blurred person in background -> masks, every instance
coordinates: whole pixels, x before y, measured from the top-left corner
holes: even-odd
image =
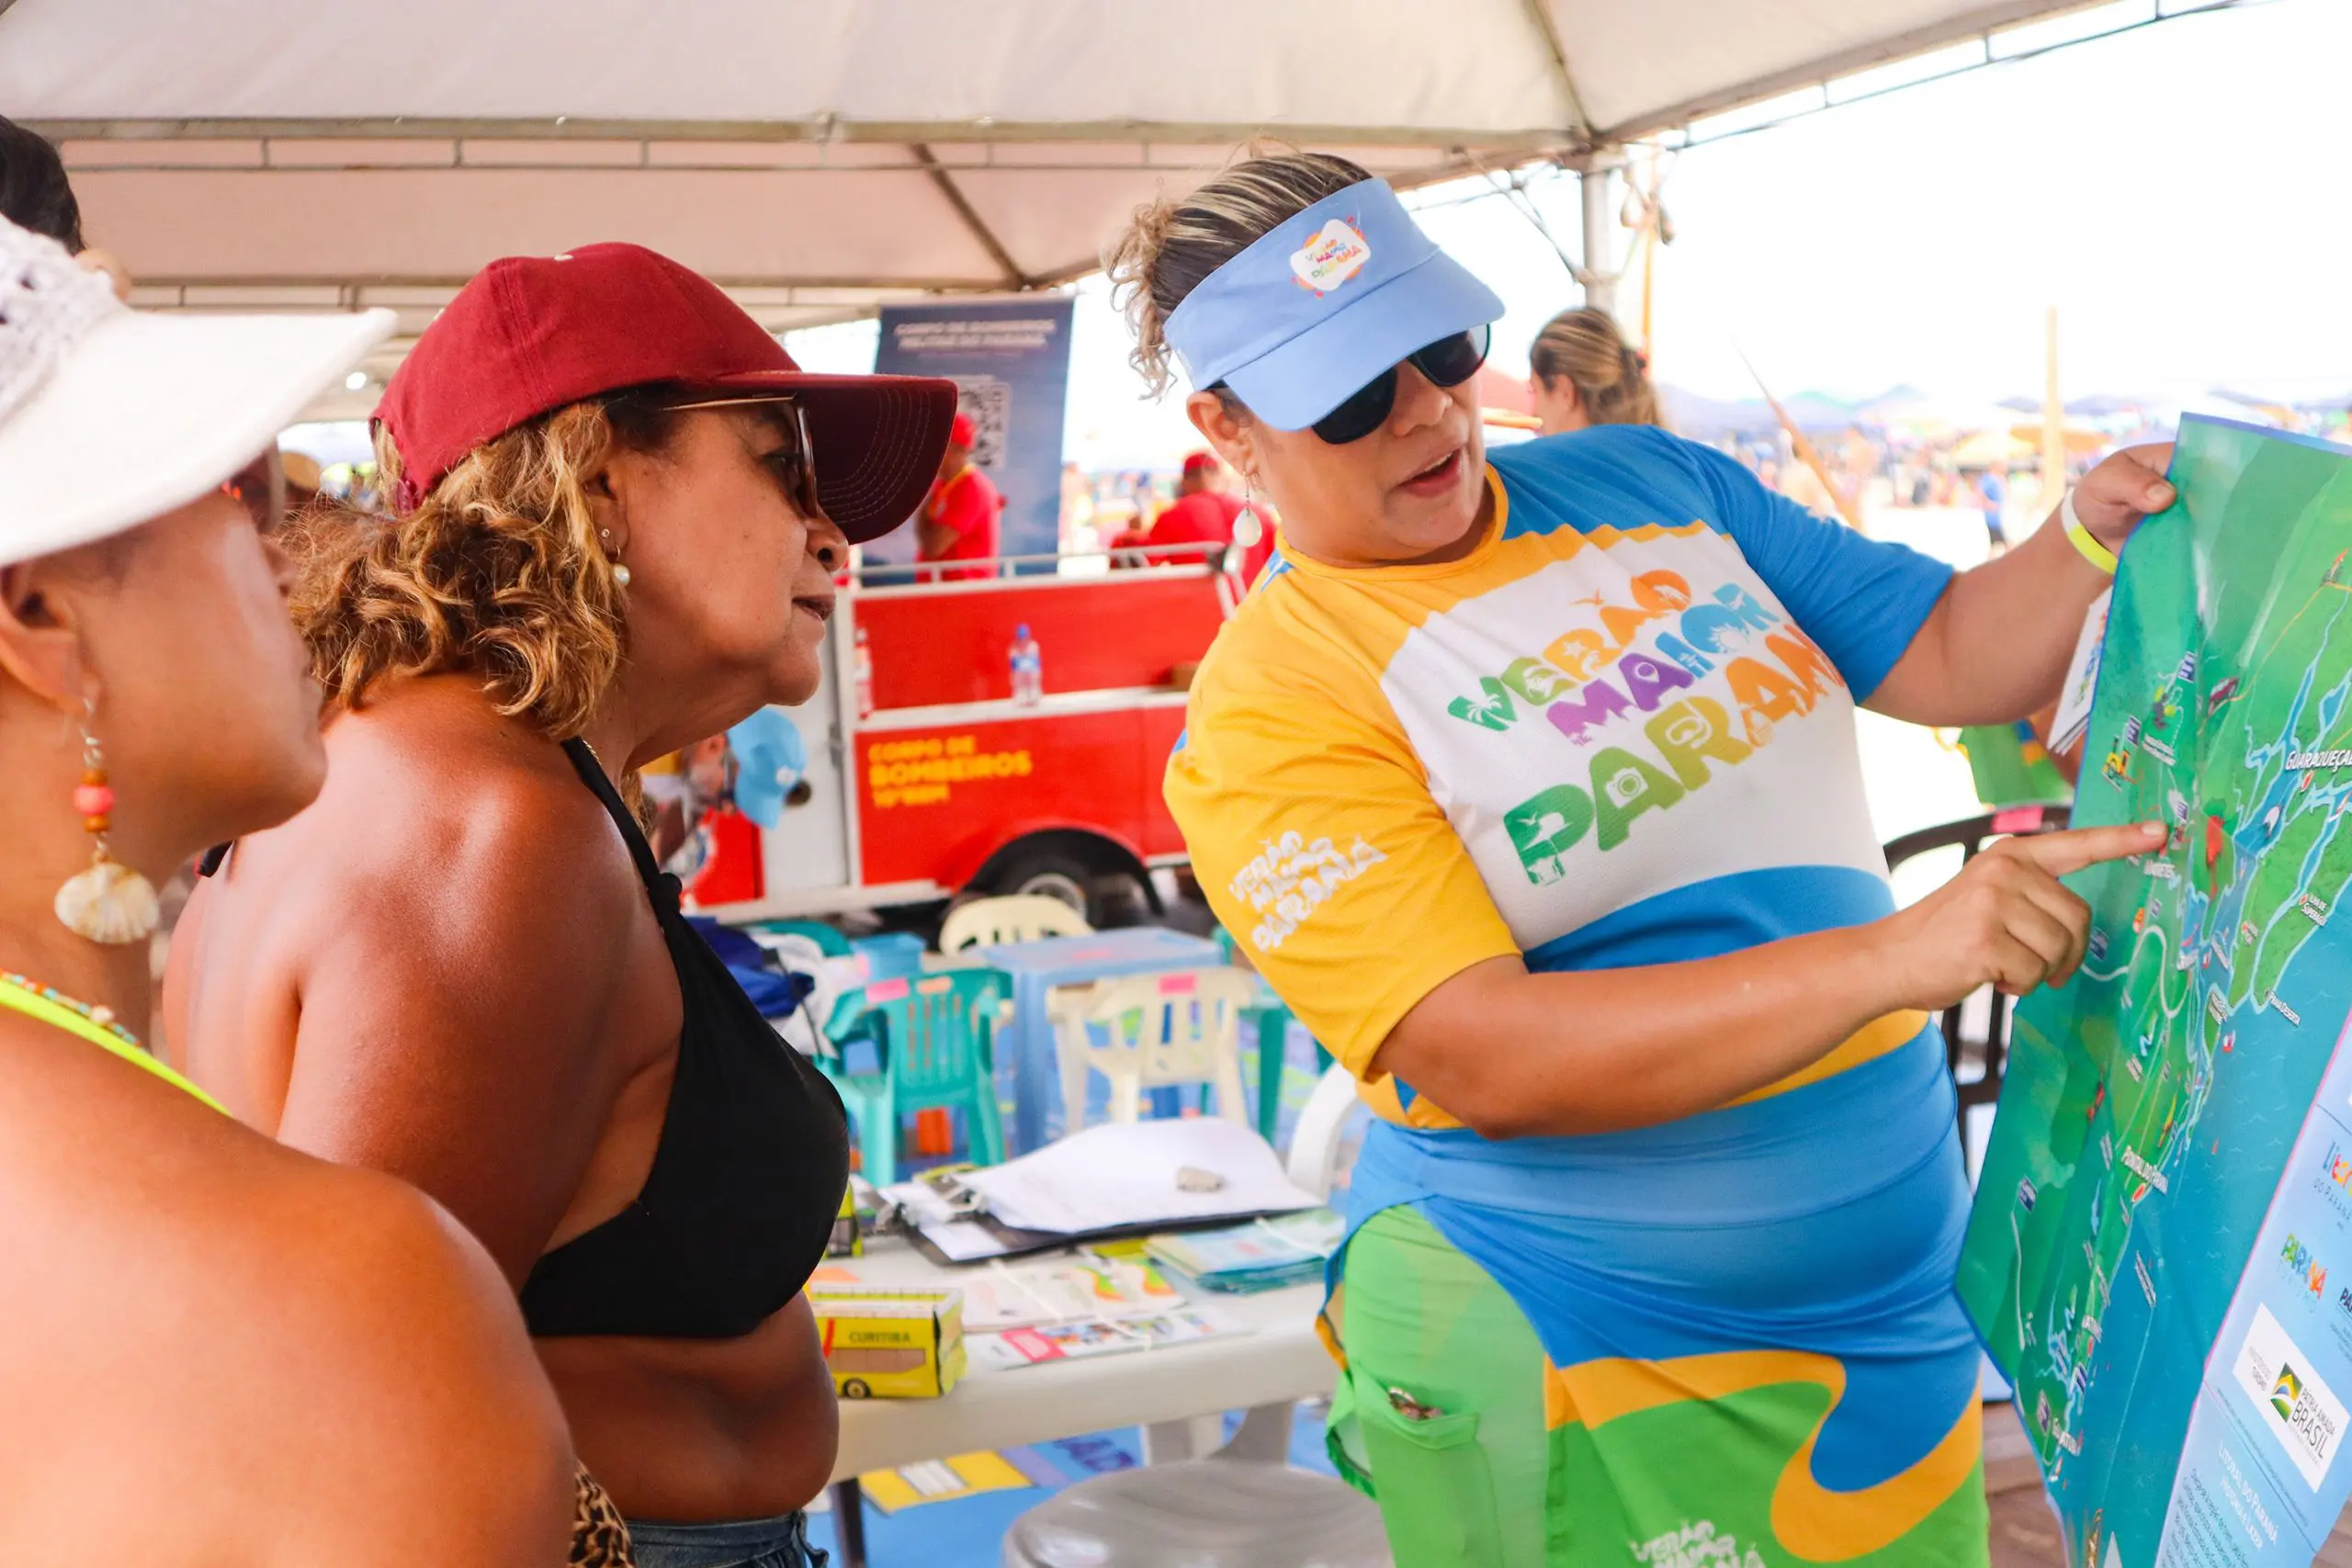
[[[0,218],[61,243],[85,269],[105,273],[118,299],[128,300],[130,285],[129,274],[111,253],[88,245],[83,232],[80,209],[59,152],[45,138],[5,118],[0,118]]]
[[[1001,527],[1003,498],[988,476],[971,460],[978,432],[969,415],[956,413],[936,478],[918,513],[918,559],[922,562],[992,562],[1001,554]],[[986,579],[997,573],[992,563],[920,574],[923,581]]]
[[[2004,474],[1995,468],[1988,467],[1973,475],[1968,484],[1967,494],[1970,502],[1983,517],[1987,535],[1989,553],[1996,556],[2006,551],[2009,545],[2004,525],[2004,511],[2007,499],[2007,486]]]
[[[0,1514],[0,1555],[11,1562],[556,1568],[574,1506],[574,1473],[562,1417],[492,1262],[447,1213],[402,1183],[296,1154],[245,1127],[148,1050],[156,884],[209,843],[284,822],[315,797],[325,773],[317,687],[288,617],[273,448],[277,431],[390,332],[391,314],[183,318],[131,312],[58,243],[0,220],[0,1051],[7,1086],[0,1108],[0,1378],[10,1416],[0,1448],[10,1503]]]
[[[802,374],[776,341],[709,281],[638,245],[603,244],[491,264],[433,321],[396,374],[377,413],[379,472],[398,515],[322,519],[300,536],[294,609],[329,698],[327,788],[301,817],[236,842],[192,900],[173,953],[167,997],[191,1073],[247,1120],[314,1154],[404,1177],[450,1206],[504,1269],[587,1464],[628,1518],[641,1568],[798,1567],[808,1560],[803,1510],[831,1475],[839,1414],[804,1284],[822,1258],[848,1179],[846,1119],[831,1084],[774,1032],[681,909],[678,880],[660,870],[633,810],[636,769],[812,693],[848,546],[903,525],[941,466],[956,391],[944,379]]]
[[[1221,561],[1236,544],[1242,547],[1233,568],[1244,588],[1254,583],[1274,549],[1273,530],[1260,517],[1260,503],[1234,497],[1225,487],[1227,470],[1214,452],[1200,449],[1185,457],[1178,481],[1176,497],[1152,525],[1148,541],[1151,546],[1215,545],[1220,550],[1207,558]],[[1162,561],[1193,557],[1159,557]]]
[[[1625,341],[1611,314],[1596,307],[1585,307],[1560,312],[1546,324],[1531,345],[1529,386],[1535,412],[1546,435],[1603,424],[1628,423],[1664,426],[1658,401],[1643,354]]]
[[[1063,553],[1076,555],[1092,555],[1102,547],[1102,538],[1095,525],[1095,509],[1091,487],[1075,460],[1064,462],[1060,475],[1057,527]]]

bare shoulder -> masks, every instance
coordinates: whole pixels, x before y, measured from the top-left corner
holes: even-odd
[[[403,682],[360,710],[338,716],[328,728],[329,780],[319,800],[292,822],[241,843],[224,892],[251,884],[262,902],[329,900],[337,918],[311,927],[309,941],[351,939],[373,949],[389,928],[413,938],[420,930],[479,924],[503,926],[516,909],[546,904],[550,887],[593,896],[557,900],[571,918],[612,917],[614,938],[625,928],[632,902],[612,896],[634,884],[634,871],[615,826],[562,750],[521,721],[499,716],[469,682],[456,677]]]
[[[301,1495],[333,1503],[312,1514],[309,1541],[285,1543],[284,1562],[435,1562],[490,1567],[562,1561],[571,1524],[572,1464],[563,1416],[531,1347],[509,1287],[483,1249],[431,1200],[387,1176],[320,1163],[291,1153],[246,1217],[256,1265],[295,1241],[300,1254],[296,1275],[253,1310],[275,1329],[280,1375],[255,1414],[280,1435]],[[361,1440],[376,1449],[367,1464],[354,1464]],[[257,1335],[252,1352],[269,1353]]]
[[[326,732],[332,763],[329,783],[315,811],[339,828],[362,819],[379,824],[376,836],[422,854],[459,857],[469,863],[519,858],[628,874],[628,861],[605,810],[562,750],[522,720],[499,715],[469,682],[447,678],[410,682],[362,709],[338,716]]]
[[[17,1092],[0,1111],[0,1375],[17,1419],[0,1437],[0,1471],[28,1483],[0,1525],[0,1550],[18,1560],[184,1561],[508,1563],[559,1562],[569,1508],[569,1440],[508,1292],[485,1256],[426,1200],[386,1178],[329,1166],[279,1146],[83,1042],[0,1021]],[[139,1432],[139,1486],[124,1488],[125,1432]]]
[[[436,998],[462,1014],[479,1012],[502,985],[576,998],[586,1017],[605,1002],[644,902],[621,836],[561,750],[521,723],[500,716],[468,682],[441,679],[411,682],[328,728],[329,779],[319,799],[289,822],[240,840],[218,874],[200,885],[172,952],[165,997],[169,1037],[178,1059],[249,1120],[281,1135],[298,1055],[326,1049],[335,1061],[379,1032],[435,1018]]]

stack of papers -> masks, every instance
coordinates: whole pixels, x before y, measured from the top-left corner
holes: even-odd
[[[1136,1351],[1250,1332],[1246,1326],[1207,1308],[1187,1308],[1144,1318],[1042,1325],[974,1337],[968,1343],[973,1364],[998,1371],[1049,1362]]]
[[[904,1221],[950,1262],[975,1261],[999,1256],[1009,1250],[1007,1242],[984,1224],[974,1211],[958,1205],[941,1191],[939,1184],[929,1179],[919,1179],[879,1189],[879,1199],[900,1209]]]
[[[1082,1257],[1068,1260],[1015,1267],[1001,1263],[958,1280],[964,1297],[964,1322],[967,1331],[1002,1330],[1040,1325],[1154,1316],[1183,1304],[1182,1297],[1151,1265]]]
[[[1250,1128],[1213,1117],[1100,1124],[1004,1165],[964,1173],[964,1184],[983,1197],[997,1222],[1020,1230],[1077,1235],[1156,1224],[1314,1209],[1319,1200],[1289,1181],[1272,1146]]]
[[[2112,591],[2099,594],[2086,612],[2051,723],[2046,750],[2054,754],[2068,752],[2080,745],[2087,730],[2103,651],[2104,636]]]
[[[1329,1209],[1217,1230],[1155,1235],[1146,1243],[1148,1256],[1211,1290],[1230,1292],[1254,1292],[1321,1279],[1329,1257],[1344,1235],[1344,1223]]]

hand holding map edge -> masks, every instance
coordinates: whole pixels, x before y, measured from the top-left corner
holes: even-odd
[[[1928,897],[1881,922],[1884,962],[1900,1007],[1934,1010],[1952,1005],[1989,983],[2014,998],[2044,985],[2064,985],[2084,957],[2091,912],[2088,905],[2057,878],[2095,863],[2149,852],[2164,846],[2167,831],[2158,823],[2136,823],[2006,839],[1986,847],[1954,878]]]
[[[2075,489],[2075,512],[2086,531],[2109,549],[2119,549],[2139,523],[2170,506],[2175,497],[2174,488],[2164,477],[2173,451],[2171,443],[2136,446],[2115,452],[2090,469]]]

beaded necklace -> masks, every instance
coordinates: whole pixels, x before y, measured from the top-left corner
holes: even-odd
[[[22,975],[0,970],[0,1008],[15,1010],[86,1040],[179,1089],[218,1112],[228,1113],[212,1097],[169,1066],[149,1054],[134,1035],[116,1021],[110,1009],[92,1006]]]

